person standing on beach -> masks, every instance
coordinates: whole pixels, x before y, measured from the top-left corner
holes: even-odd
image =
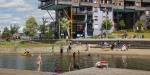
[[[52,53],[54,53],[54,43],[52,46]]]
[[[61,44],[60,49],[60,53],[62,56],[63,52],[63,46]]]
[[[38,69],[37,70],[38,72],[41,71],[42,58],[40,53],[37,58],[37,60],[36,64],[38,65]]]
[[[90,49],[90,44],[86,43],[86,50],[84,51],[89,51]]]
[[[113,51],[115,47],[115,46],[114,42],[111,46],[111,50]]]

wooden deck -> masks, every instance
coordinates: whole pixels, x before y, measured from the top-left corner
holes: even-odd
[[[54,73],[48,72],[41,72],[33,71],[23,70],[9,69],[0,69],[0,75],[56,75]]]
[[[91,68],[89,68],[75,71],[63,73],[62,75],[150,75],[150,71],[146,71],[136,70],[122,69],[112,68],[105,69],[101,69],[93,67]]]
[[[150,71],[135,70],[126,69],[112,68],[104,69],[106,68],[102,69],[101,69],[93,67],[92,68],[88,68],[74,71],[62,73],[63,74],[57,74],[49,72],[42,72],[32,71],[22,70],[8,69],[0,69],[0,75],[150,75]]]

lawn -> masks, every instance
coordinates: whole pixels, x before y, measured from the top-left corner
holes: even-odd
[[[60,45],[65,45],[63,46],[68,45],[64,42],[66,41],[59,41],[53,44],[45,43],[36,42],[26,41],[8,41],[10,42],[6,41],[0,41],[0,48],[17,48],[15,47],[20,48],[28,48],[41,47],[52,47],[54,45],[56,47],[60,47]]]
[[[146,39],[149,39],[150,37],[150,32],[144,32],[140,33],[134,32],[128,32],[128,38],[132,38],[134,34],[135,36],[136,34],[137,38],[141,36],[139,35],[144,35],[145,40]],[[114,32],[110,35],[117,37],[115,38],[122,38],[120,37],[124,34],[121,32]]]

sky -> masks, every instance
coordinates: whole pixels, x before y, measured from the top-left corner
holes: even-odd
[[[44,10],[38,9],[38,5],[40,4],[38,0],[0,0],[0,30],[1,30],[5,27],[7,26],[8,27],[11,25],[16,24],[20,26],[20,32],[25,25],[25,21],[31,16],[34,16],[35,17],[37,22],[39,23],[37,24],[41,24],[42,22],[42,17],[48,18],[47,19],[49,22],[52,21],[49,16],[47,12]],[[49,10],[53,17],[55,17],[54,13],[56,12],[52,11]]]

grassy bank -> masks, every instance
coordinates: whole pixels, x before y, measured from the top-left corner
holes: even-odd
[[[60,40],[62,41],[58,41],[54,43],[48,44],[50,43],[45,43],[30,41],[0,41],[0,48],[28,48],[41,47],[52,47],[54,45],[56,47],[60,47],[60,45],[65,45],[63,46],[67,45],[66,41],[64,40]]]
[[[134,34],[135,35],[138,37],[140,35],[144,35],[145,40],[146,39],[149,39],[150,37],[150,32],[143,32],[139,33],[135,32],[128,32],[128,38],[132,38]],[[114,32],[110,35],[117,37],[115,38],[120,38],[121,37],[123,33],[121,32]]]

